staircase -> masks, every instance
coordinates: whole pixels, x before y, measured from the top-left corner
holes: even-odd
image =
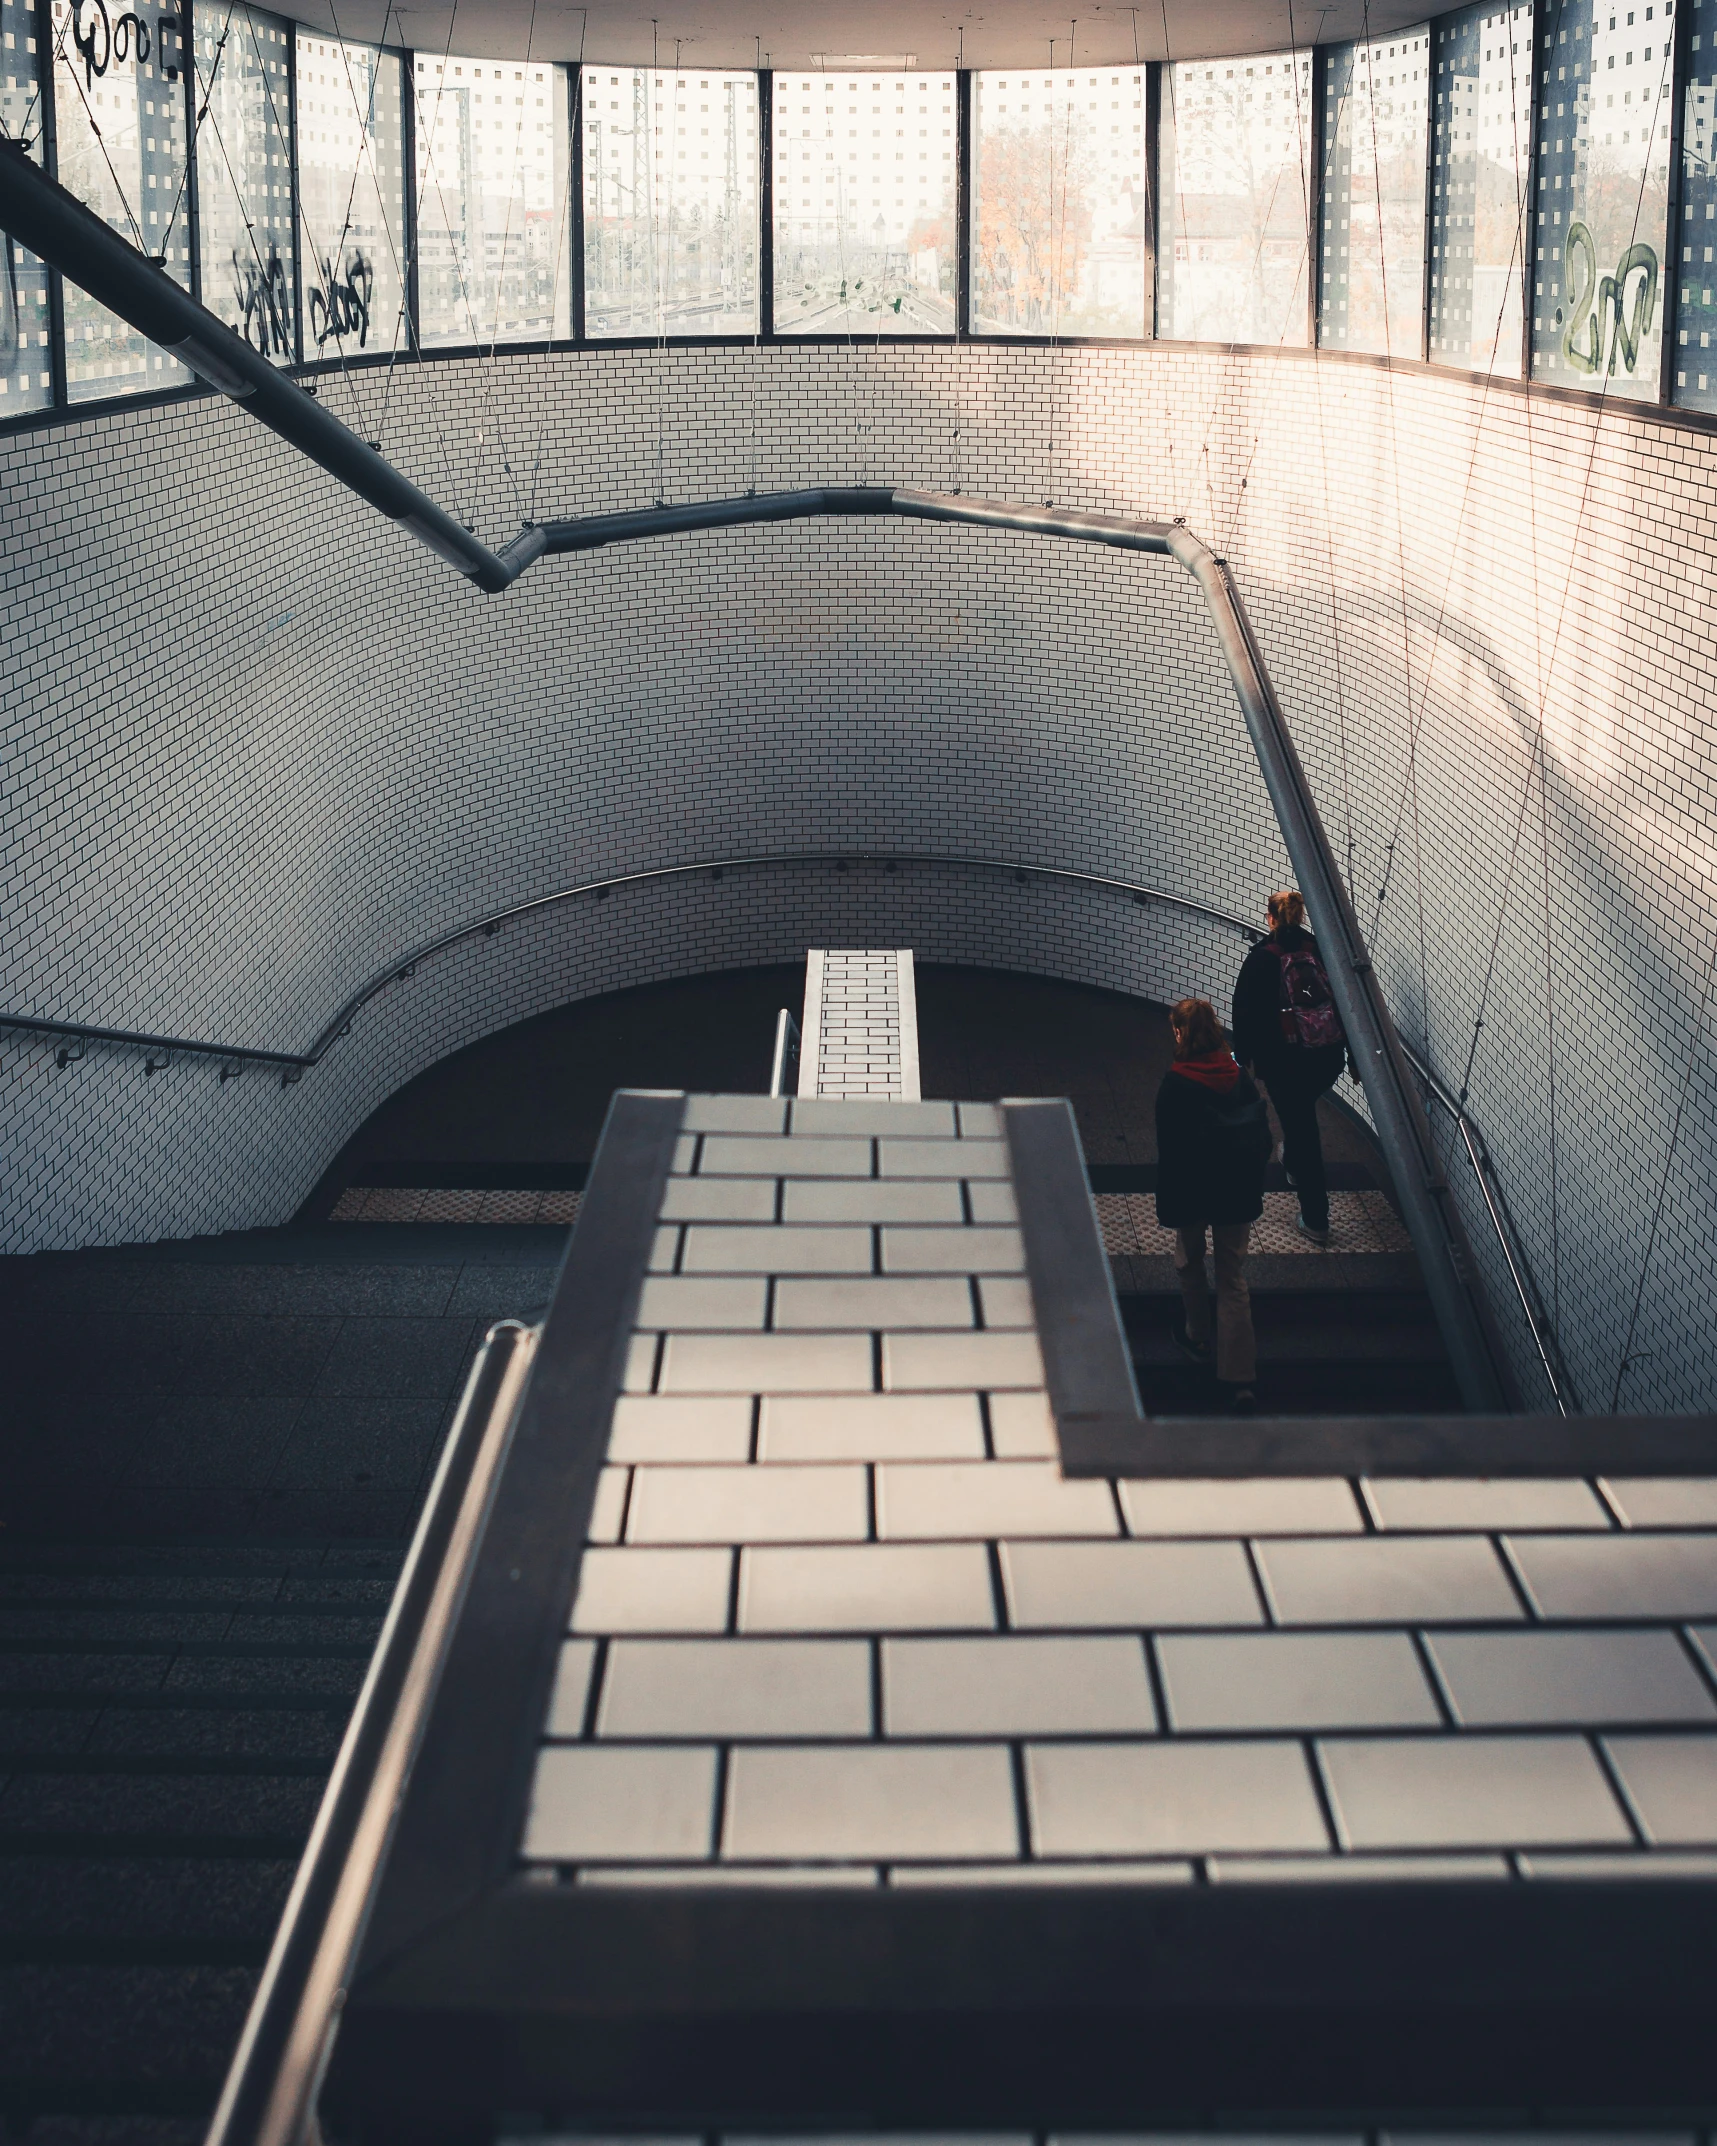
[[[349,1543],[318,1548],[259,1545],[141,1548],[17,1545],[0,1554],[0,1818],[0,2105],[7,2139],[75,2136],[81,2140],[176,2142],[201,2136],[392,1591],[401,1553],[398,1543]]]

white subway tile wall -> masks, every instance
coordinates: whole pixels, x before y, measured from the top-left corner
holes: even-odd
[[[301,1049],[348,992],[437,932],[605,873],[748,852],[845,848],[996,855],[1116,875],[1251,915],[1288,866],[1197,591],[1174,565],[1018,535],[862,520],[703,534],[546,562],[503,597],[482,597],[222,399],[209,397],[0,439],[0,526],[17,567],[0,602],[7,679],[4,1008],[165,1033]],[[1528,402],[1507,387],[1256,352],[968,347],[541,352],[325,380],[327,403],[490,540],[515,532],[526,465],[537,513],[591,512],[809,483],[903,483],[1188,520],[1231,559],[1403,1032],[1458,1081],[1483,1007],[1470,1093],[1588,1405],[1685,1408],[1715,1398],[1717,1111],[1699,1020],[1712,943],[1704,860],[1717,783],[1704,751],[1717,442],[1641,411]],[[581,995],[842,943],[1056,975],[1163,999],[1196,990],[1225,1005],[1239,958],[1233,935],[1166,910],[1011,877],[861,866],[700,877],[546,912],[438,958],[387,991],[302,1083],[96,1049],[60,1070],[52,1040],[6,1037],[0,1243],[17,1250],[193,1234],[286,1219],[360,1120],[414,1072],[485,1033]],[[1512,1298],[1464,1169],[1450,1172],[1504,1322]]]
[[[1717,1627],[1676,1623],[1710,1608],[1717,1533],[1630,1531],[1622,1491],[1572,1479],[1509,1482],[1307,1479],[1113,1482],[1062,1478],[1043,1386],[995,1385],[1019,1367],[975,1345],[1037,1341],[1025,1277],[992,1274],[998,1238],[1022,1265],[1019,1232],[975,1217],[977,1190],[1013,1190],[995,1113],[906,1117],[906,1104],[794,1102],[744,1133],[724,1099],[692,1098],[639,1319],[650,1327],[648,1369],[618,1402],[523,1846],[527,1859],[580,1883],[1246,1883],[1263,1877],[1528,1879],[1717,1871]],[[951,1193],[937,1220],[901,1225],[891,1198],[855,1219],[852,1191],[919,1185]],[[831,1145],[855,1151],[821,1222],[799,1219]],[[710,1182],[763,1188],[723,1224],[687,1192]],[[1709,1486],[1694,1480],[1640,1504],[1660,1520],[1700,1511]],[[709,1157],[728,1172],[735,1139],[749,1139],[757,1176],[703,1176]],[[998,1280],[1022,1325],[992,1336],[987,1311]],[[909,1362],[896,1344],[944,1346]]]

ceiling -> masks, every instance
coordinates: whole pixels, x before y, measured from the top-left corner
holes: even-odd
[[[898,66],[911,53],[920,67],[1118,66],[1133,61],[1254,53],[1307,44],[1389,33],[1425,19],[1425,9],[1392,0],[1146,0],[1140,6],[1067,2],[1076,18],[1038,0],[780,0],[590,0],[588,7],[550,0],[289,0],[288,11],[308,24],[357,40],[390,42],[485,57],[589,58],[614,63],[723,67],[809,68],[822,62],[832,70],[849,54]]]

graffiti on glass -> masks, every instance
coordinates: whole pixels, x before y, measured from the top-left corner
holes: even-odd
[[[373,266],[361,250],[354,248],[345,257],[342,274],[336,273],[332,260],[325,256],[319,266],[319,280],[310,287],[307,298],[310,326],[318,349],[330,340],[355,338],[361,348],[367,343],[375,278]]]
[[[1562,345],[1565,358],[1574,369],[1588,375],[1634,373],[1644,339],[1653,324],[1660,264],[1654,248],[1643,242],[1632,243],[1622,254],[1613,273],[1599,276],[1596,245],[1588,225],[1576,221],[1568,227],[1567,260],[1570,288]],[[1564,317],[1559,310],[1555,322],[1561,326]]]
[[[277,246],[271,243],[266,260],[257,257],[243,262],[236,248],[231,253],[234,299],[239,316],[232,324],[251,346],[266,357],[291,357],[291,305],[287,274]]]
[[[111,64],[128,60],[134,44],[139,63],[147,63],[151,54],[150,31],[142,17],[130,9],[111,18],[105,0],[87,0],[89,11],[86,19],[86,0],[74,0],[71,26],[73,41],[85,67],[86,88],[98,77],[106,75]]]

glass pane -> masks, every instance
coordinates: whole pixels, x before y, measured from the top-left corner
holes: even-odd
[[[47,272],[40,262],[5,233],[3,261],[0,265],[0,420],[47,406],[52,402]],[[5,73],[0,78],[0,123],[8,140],[26,143],[32,162],[42,163],[42,107],[36,54],[35,13],[28,0],[0,0],[0,24],[3,28]]]
[[[953,74],[879,77],[839,74],[775,77],[773,134],[774,314],[779,332],[891,334],[951,333],[955,330],[957,125]]]
[[[1148,207],[1142,70],[1093,73],[1064,70],[1034,74],[988,72],[975,75],[973,227],[971,320],[978,332],[1146,337],[1150,334],[1145,268]]]
[[[296,33],[300,240],[304,354],[307,360],[407,348],[404,301],[403,62],[398,55],[314,35],[300,28]]]
[[[1162,116],[1162,203],[1159,242],[1159,334],[1180,339],[1249,342],[1292,347],[1306,344],[1311,71],[1309,56],[1281,53],[1228,61],[1178,63],[1166,68]]]
[[[586,334],[593,338],[754,334],[758,325],[759,146],[755,76],[751,74],[587,68],[584,72],[583,157],[584,162]]]
[[[190,284],[190,240],[187,208],[186,97],[176,11],[146,8],[115,17],[99,6],[54,0],[56,171],[61,183],[143,251],[153,256],[181,286]],[[68,392],[72,403],[185,384],[193,377],[185,367],[66,280],[63,284]]]
[[[448,57],[416,59],[419,338],[425,346],[539,340],[570,336],[570,131],[566,69],[547,65]]]
[[[1681,197],[1681,284],[1672,399],[1680,405],[1708,411],[1717,410],[1717,266],[1713,256],[1717,235],[1717,52],[1717,0],[1695,0],[1685,100]]]
[[[1337,48],[1323,56],[1325,111],[1320,341],[1329,347],[1416,358],[1421,356],[1425,226],[1428,29],[1422,26],[1391,38]]]
[[[288,25],[272,16],[231,5],[196,9],[195,21],[198,210],[202,302],[262,354],[279,364],[296,360],[295,291],[292,263]]]
[[[1431,358],[1519,378],[1522,361],[1522,263],[1529,249],[1528,201],[1532,118],[1531,56],[1532,7],[1522,3],[1502,12],[1477,6],[1439,20],[1432,29],[1434,96],[1429,347]]]
[[[1648,401],[1659,397],[1662,354],[1660,287],[1666,234],[1673,33],[1669,0],[1635,10],[1582,0],[1563,0],[1539,42],[1539,131],[1532,377]]]

